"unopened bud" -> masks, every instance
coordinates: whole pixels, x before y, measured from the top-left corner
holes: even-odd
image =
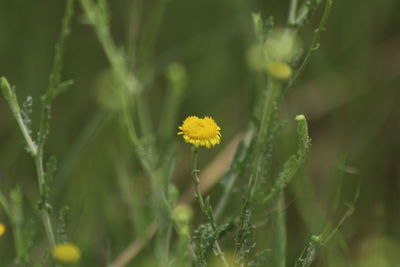
[[[291,77],[292,73],[292,71],[291,67],[287,63],[281,62],[275,62],[267,65],[267,70],[270,75],[274,78],[278,80],[286,80]]]
[[[297,121],[300,121],[305,120],[305,116],[302,114],[298,115],[295,117],[296,122]]]

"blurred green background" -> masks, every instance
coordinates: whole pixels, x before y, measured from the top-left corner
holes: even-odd
[[[345,208],[343,202],[352,200],[357,182],[361,184],[361,191],[354,214],[345,224],[341,232],[322,252],[315,266],[398,266],[400,262],[400,92],[400,2],[395,0],[365,1],[336,1],[319,49],[313,56],[304,74],[286,96],[281,107],[281,119],[289,120],[299,113],[304,113],[309,120],[312,146],[307,165],[296,178],[287,195],[289,263],[297,257],[310,235],[321,230],[321,225],[339,216]],[[151,223],[151,215],[146,211],[149,188],[147,179],[136,162],[125,133],[121,128],[110,98],[109,65],[92,29],[87,23],[80,7],[76,2],[71,35],[67,43],[63,74],[64,79],[73,79],[76,83],[54,103],[50,137],[45,150],[46,156],[55,155],[58,160],[58,168],[50,197],[56,211],[65,204],[71,207],[68,223],[68,238],[81,246],[84,255],[80,266],[103,266],[142,233],[136,231]],[[131,57],[132,69],[144,83],[154,124],[158,126],[162,104],[167,88],[165,72],[170,62],[179,62],[186,67],[187,79],[179,121],[189,115],[212,115],[223,130],[223,142],[217,149],[202,151],[200,166],[204,167],[239,133],[244,131],[249,122],[255,98],[255,75],[246,64],[246,52],[255,39],[252,27],[251,12],[260,12],[265,18],[273,14],[277,25],[285,25],[289,1],[209,0],[119,0],[109,2],[113,37],[119,46],[125,47]],[[39,98],[46,88],[64,8],[64,1],[40,1],[0,0],[0,74],[16,86],[20,103],[30,94],[34,99],[33,128],[35,132],[39,116]],[[24,147],[20,132],[4,99],[0,97],[0,189],[6,193],[19,183],[24,191],[24,211],[26,219],[37,219],[36,248],[46,246],[38,215],[34,210],[38,195],[34,164]],[[175,179],[178,189],[185,190],[191,182],[189,178],[188,150],[178,137],[171,141],[179,144],[178,164]],[[12,261],[14,254],[11,233],[7,233],[0,240],[0,266]],[[321,14],[320,8],[309,24],[299,31],[304,47],[308,47]],[[295,144],[292,122],[282,136],[280,153],[283,159]],[[136,258],[136,266],[144,266],[153,252],[150,246]],[[128,213],[128,198],[133,198],[139,207],[136,214]],[[121,184],[118,174],[132,177],[127,185]],[[334,198],[341,192],[338,211],[334,209]],[[132,187],[135,194],[124,194],[123,189]],[[8,222],[0,209],[0,221]],[[313,205],[307,204],[307,199],[313,201]]]

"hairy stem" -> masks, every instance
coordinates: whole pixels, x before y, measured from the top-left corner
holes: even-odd
[[[254,192],[255,186],[259,180],[260,174],[262,167],[262,158],[263,160],[262,153],[263,145],[268,135],[268,132],[270,128],[271,117],[274,109],[274,104],[277,99],[279,95],[279,91],[280,87],[270,78],[268,81],[268,88],[266,97],[262,112],[261,119],[261,123],[257,137],[256,144],[255,153],[254,168],[249,180],[247,193],[248,195],[246,199],[250,200]]]
[[[206,207],[204,203],[204,200],[201,193],[200,186],[199,170],[197,169],[197,165],[198,149],[194,146],[192,146],[191,152],[192,170],[192,174],[195,187],[195,197],[198,201],[200,208],[205,219],[209,221],[214,231],[216,230],[216,226],[215,222],[213,218],[213,214],[208,214],[210,213]],[[223,253],[219,244],[218,240],[215,240],[215,246],[217,253],[220,257],[223,262],[225,267],[229,267],[229,265],[225,258],[224,253]]]
[[[52,250],[55,246],[55,241],[54,234],[50,218],[48,212],[44,209],[41,210],[41,214],[42,220],[45,228],[47,239],[48,237],[49,244]],[[44,190],[45,182],[43,164],[43,162],[42,151],[35,156],[35,164],[37,172],[38,181],[40,194],[42,194]]]

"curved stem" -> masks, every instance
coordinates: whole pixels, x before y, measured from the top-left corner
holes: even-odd
[[[304,59],[299,67],[289,82],[287,87],[291,87],[297,79],[304,69],[308,62],[312,53],[316,51],[319,47],[319,41],[323,30],[324,31],[325,30],[325,26],[329,17],[332,7],[333,1],[331,0],[326,0],[326,4],[323,13],[320,23],[317,29],[315,30],[313,38],[311,45],[304,58]]]

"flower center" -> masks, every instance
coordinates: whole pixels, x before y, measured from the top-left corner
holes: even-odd
[[[213,138],[213,137],[217,136],[217,130],[216,126],[205,118],[203,119],[198,118],[187,122],[187,125],[182,126],[186,131],[189,136],[196,139],[204,139]]]

